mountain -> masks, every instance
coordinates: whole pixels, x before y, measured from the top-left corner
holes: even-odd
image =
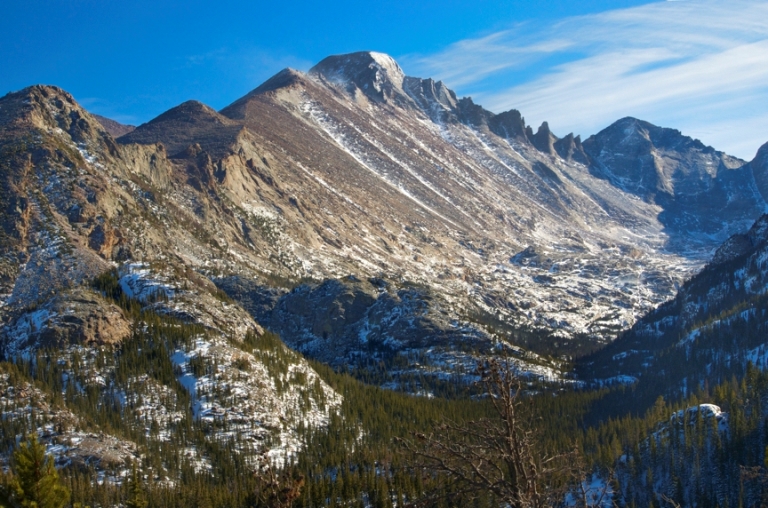
[[[613,464],[622,498],[638,505],[646,505],[665,497],[681,505],[733,504],[756,505],[764,498],[766,397],[768,354],[764,333],[768,325],[768,273],[765,262],[768,257],[768,215],[761,215],[747,232],[734,234],[720,246],[705,267],[681,286],[676,297],[654,309],[603,349],[580,360],[575,369],[584,386],[612,388],[600,404],[606,417],[647,414],[640,440],[626,445]],[[766,143],[747,166],[759,176],[765,166]]]
[[[142,144],[149,144],[157,142],[162,142],[171,157],[179,157],[190,145],[199,144],[201,149],[211,153],[213,157],[220,158],[227,154],[227,150],[234,142],[242,127],[237,123],[221,115],[209,107],[197,101],[191,100],[173,108],[151,121],[136,128],[120,137],[120,143],[125,144],[133,143]]]
[[[731,224],[741,223],[745,229],[764,211],[768,189],[763,168],[745,163],[683,135],[677,130],[657,127],[633,118],[623,118],[584,142],[584,149],[591,159],[591,170],[594,175],[607,180],[647,202],[660,205],[663,209],[658,218],[674,242],[682,235],[681,242],[690,242],[691,233],[722,235]],[[701,214],[702,209],[709,207],[717,203],[717,212],[713,214]]]
[[[301,275],[342,280],[348,272],[365,277],[393,276],[425,285],[449,302],[441,306],[460,316],[480,314],[508,329],[542,331],[551,338],[526,345],[542,352],[572,353],[608,339],[638,316],[674,294],[674,286],[695,270],[732,231],[746,228],[766,207],[755,198],[760,192],[744,178],[744,164],[680,135],[680,164],[675,177],[699,205],[686,213],[699,214],[704,222],[720,220],[721,230],[713,231],[711,227],[671,228],[669,222],[688,220],[673,201],[637,198],[617,181],[595,176],[596,166],[577,137],[556,138],[544,123],[535,135],[516,110],[496,115],[465,99],[460,99],[442,83],[407,77],[390,57],[373,52],[327,57],[306,75],[286,69],[220,113],[243,123],[251,134],[293,156],[281,172],[274,171],[300,202],[302,195],[329,211],[324,214],[307,202],[301,210],[301,223],[314,223],[321,254],[303,256],[302,265],[312,268]],[[728,191],[753,204],[727,216],[714,205],[716,183],[703,187],[696,184],[705,174],[748,184]],[[625,149],[618,141],[600,138],[604,155]],[[302,332],[302,337],[283,336],[292,346],[323,338]],[[714,153],[712,161],[698,156],[702,150]],[[306,233],[295,231],[287,234],[293,239]],[[518,258],[521,252],[535,253],[533,257]],[[715,171],[707,168],[716,160]]]
[[[292,346],[338,365],[413,363],[412,356],[431,351],[427,364],[459,373],[471,369],[475,356],[503,341],[538,354],[534,363],[521,361],[521,369],[560,378],[559,356],[579,355],[599,347],[648,311],[675,294],[675,288],[707,261],[722,240],[746,227],[766,209],[759,182],[765,181],[765,167],[737,160],[674,131],[626,118],[582,142],[579,136],[556,137],[545,122],[534,132],[517,110],[495,114],[456,94],[440,82],[407,76],[391,57],[376,52],[329,56],[305,74],[288,68],[219,112],[195,101],[187,101],[115,140],[95,124],[100,133],[93,141],[70,134],[76,150],[87,150],[88,163],[139,182],[117,193],[96,166],[92,171],[109,197],[103,214],[99,199],[67,202],[77,231],[88,236],[81,260],[95,256],[89,276],[113,263],[161,261],[215,282]],[[324,289],[343,287],[338,294],[367,295],[365,299],[334,302],[343,319],[321,326],[302,309],[326,308]],[[20,265],[8,262],[7,293],[18,292],[28,283],[15,284]]]
[[[363,52],[325,58],[307,73],[286,69],[219,112],[197,101],[186,102],[118,137],[60,88],[36,85],[0,98],[0,398],[3,404],[0,461],[25,433],[37,432],[61,464],[117,485],[138,460],[152,483],[167,492],[202,478],[243,479],[265,464],[301,463],[318,500],[335,496],[329,475],[343,479],[348,490],[364,481],[386,503],[377,473],[383,462],[367,446],[391,447],[393,438],[428,429],[442,413],[472,418],[486,407],[476,401],[447,402],[434,395],[459,395],[477,376],[477,360],[503,354],[526,381],[526,395],[559,393],[537,399],[563,418],[541,423],[559,431],[552,441],[579,439],[606,464],[625,454],[617,469],[642,503],[654,498],[656,484],[635,470],[667,474],[651,450],[697,414],[708,414],[701,443],[736,429],[741,417],[733,396],[718,410],[691,400],[689,412],[651,414],[652,421],[597,447],[595,440],[660,401],[684,401],[713,384],[750,376],[749,364],[765,366],[766,298],[768,143],[747,164],[672,130],[627,117],[588,138],[555,135],[546,121],[534,131],[517,110],[494,114],[434,80],[408,77],[389,55]],[[285,346],[376,385],[427,397],[417,398],[358,384]],[[699,455],[709,471],[718,466],[716,448]],[[762,458],[731,463],[719,479],[733,476],[739,465]],[[612,387],[598,392],[568,392],[567,387]],[[680,484],[669,474],[657,484],[668,490]],[[749,432],[762,432],[751,408]],[[608,421],[576,433],[590,418]],[[365,455],[367,470],[346,459]],[[763,443],[735,435],[731,443]],[[755,405],[751,386],[739,391]]]
[[[96,114],[92,114],[92,115],[112,137],[116,138],[128,133],[132,132],[135,128],[135,126],[122,124],[116,121]]]

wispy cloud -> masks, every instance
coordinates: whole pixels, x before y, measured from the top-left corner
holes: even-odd
[[[439,78],[493,111],[518,108],[533,125],[547,119],[555,132],[591,134],[623,116],[636,116],[657,124],[676,128],[720,149],[744,158],[751,158],[759,146],[768,139],[768,3],[761,0],[692,0],[655,3],[639,7],[565,19],[558,22],[520,24],[503,31],[470,40],[459,41],[438,54],[404,57],[403,63],[409,73]]]
[[[563,39],[543,40],[535,43],[514,45],[509,43],[511,39],[519,40],[526,31],[527,25],[521,25],[512,30],[495,33],[482,38],[459,41],[442,53],[429,57],[411,57],[413,67],[424,69],[431,76],[439,76],[445,81],[457,87],[473,84],[499,72],[517,69],[533,64],[542,57],[555,52],[567,50],[573,43]]]

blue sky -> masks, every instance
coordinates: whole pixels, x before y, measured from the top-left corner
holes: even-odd
[[[502,0],[394,2],[326,2],[204,1],[5,0],[0,25],[0,94],[36,83],[56,84],[72,93],[87,109],[126,123],[139,124],[188,99],[198,99],[219,110],[288,65],[303,71],[327,55],[367,49],[392,54],[409,75],[441,79],[451,88],[496,112],[516,107],[535,126],[547,119],[555,134],[580,133],[584,138],[623,116],[637,116],[661,125],[675,127],[717,148],[747,159],[768,139],[768,2],[753,0],[653,2],[639,0],[535,1]]]

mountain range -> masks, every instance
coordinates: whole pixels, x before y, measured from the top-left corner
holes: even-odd
[[[374,341],[394,340],[389,349],[425,349],[448,341],[469,342],[484,331],[466,330],[469,322],[481,319],[521,335],[536,330],[538,339],[522,344],[538,353],[570,355],[599,346],[658,304],[674,295],[675,287],[703,265],[730,234],[745,230],[766,208],[766,167],[757,159],[750,164],[717,151],[679,133],[626,117],[583,142],[572,134],[558,139],[544,123],[535,133],[516,110],[495,115],[433,80],[407,77],[393,59],[383,54],[365,52],[326,58],[306,74],[287,69],[218,113],[194,101],[182,104],[117,140],[121,146],[163,144],[169,159],[196,191],[227,198],[257,225],[233,224],[233,243],[245,248],[246,264],[231,260],[236,269],[223,269],[223,288],[234,286],[242,299],[244,285],[253,286],[254,270],[290,278],[343,279],[348,275],[389,281],[387,294],[395,294],[403,283],[421,285],[431,303],[426,306],[431,329],[394,332],[380,330],[382,317],[367,318],[371,305],[349,314],[344,301],[332,304],[341,310],[333,324],[317,321],[292,331],[279,327],[283,340],[307,353],[323,350],[325,359],[355,356],[372,328]],[[329,348],[322,334],[347,337]],[[374,284],[362,288],[373,298],[382,288]],[[262,309],[259,318],[269,322],[271,309]],[[444,316],[459,317],[460,324],[452,324]]]
[[[362,52],[325,58],[306,73],[287,68],[219,112],[192,99],[135,128],[87,113],[67,92],[52,86],[33,86],[0,98],[0,281],[3,359],[23,361],[43,357],[62,368],[62,392],[100,387],[94,401],[124,404],[147,378],[98,352],[107,347],[128,348],[140,328],[165,336],[175,327],[181,332],[169,343],[150,342],[173,374],[156,374],[131,414],[147,431],[131,443],[100,436],[101,456],[137,454],[136,441],[171,441],[171,429],[185,418],[234,422],[226,429],[249,441],[248,450],[283,456],[300,449],[301,429],[326,427],[343,399],[307,362],[273,337],[313,359],[386,387],[430,395],[474,380],[477,360],[507,350],[520,374],[549,385],[638,384],[653,399],[663,378],[667,397],[688,395],[704,377],[669,368],[690,354],[716,324],[751,311],[760,317],[767,279],[764,265],[768,203],[768,142],[749,163],[716,150],[675,130],[626,117],[587,138],[554,135],[546,121],[534,131],[517,110],[494,114],[436,81],[406,76],[395,60],[381,53]],[[53,411],[53,398],[46,403],[51,421],[70,423],[61,460],[76,460],[80,425],[73,409]],[[723,379],[736,371],[721,362],[726,347],[713,345],[704,365]],[[766,357],[755,332],[748,344],[731,347],[763,366]],[[23,416],[28,399],[17,398],[5,372],[3,397]],[[186,450],[198,469],[210,467],[210,457],[197,448]],[[205,439],[218,444],[224,434],[216,432]]]

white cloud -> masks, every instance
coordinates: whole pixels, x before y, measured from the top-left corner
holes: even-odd
[[[403,63],[407,71],[440,79],[494,111],[518,108],[534,126],[545,120],[561,135],[571,131],[585,135],[593,133],[624,116],[635,116],[663,126],[673,127],[731,154],[750,159],[760,145],[768,141],[768,109],[768,3],[761,0],[692,0],[683,2],[664,2],[592,15],[569,18],[557,22],[520,24],[506,30],[475,39],[460,41],[434,55],[405,57]]]

